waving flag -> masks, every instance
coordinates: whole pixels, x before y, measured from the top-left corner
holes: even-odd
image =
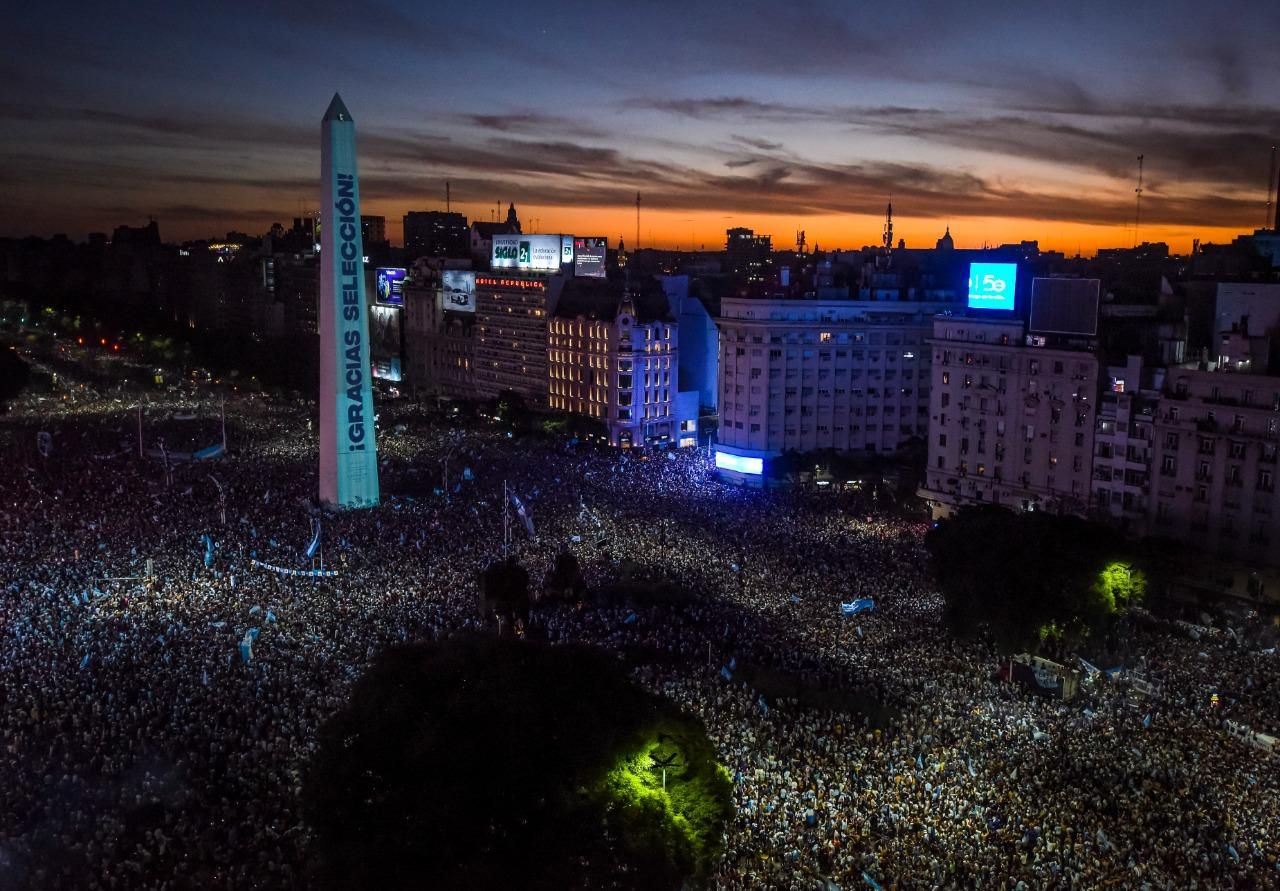
[[[317,552],[320,544],[321,534],[321,523],[318,517],[311,518],[312,538],[306,550],[305,555],[307,559],[313,559]]]
[[[875,606],[874,599],[870,598],[860,598],[848,603],[841,602],[840,609],[843,616],[855,616],[862,612],[867,612],[874,611]]]

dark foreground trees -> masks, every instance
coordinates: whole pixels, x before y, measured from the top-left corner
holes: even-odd
[[[314,832],[315,884],[328,888],[434,888],[676,888],[686,877],[705,878],[718,858],[724,822],[731,811],[731,787],[700,724],[633,684],[617,661],[584,648],[467,637],[388,650],[355,686],[349,705],[326,724],[304,782],[303,807]]]
[[[970,508],[932,529],[926,540],[933,574],[946,600],[946,621],[955,632],[966,635],[985,628],[1005,650],[1034,649],[1051,637],[1072,644],[1103,630],[1117,610],[1142,600],[1147,580],[1129,542],[1109,527],[1074,517],[1035,512],[1014,512],[997,507]]]

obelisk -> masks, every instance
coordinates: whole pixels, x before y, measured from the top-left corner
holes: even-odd
[[[370,368],[370,355],[354,121],[337,93],[322,120],[322,182],[320,247],[321,284],[319,302],[320,364],[320,459],[319,498],[324,504],[342,508],[374,507],[380,502]]]

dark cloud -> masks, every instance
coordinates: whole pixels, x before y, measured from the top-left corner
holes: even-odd
[[[763,151],[776,151],[783,148],[783,144],[762,139],[734,134],[731,138],[741,144]]]

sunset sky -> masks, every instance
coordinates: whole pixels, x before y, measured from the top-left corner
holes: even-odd
[[[166,241],[238,231],[258,233],[316,206],[319,194],[319,122],[334,91],[340,92],[357,122],[364,212],[387,216],[389,236],[398,244],[404,211],[443,208],[446,179],[451,183],[454,209],[486,221],[499,202],[515,202],[527,230],[601,235],[635,241],[635,194],[642,194],[641,246],[720,246],[727,226],[751,226],[786,247],[803,228],[812,247],[854,247],[879,241],[885,204],[893,196],[896,234],[913,246],[931,244],[949,225],[959,247],[1031,238],[1068,253],[1133,244],[1137,154],[1147,159],[1140,237],[1187,251],[1193,238],[1219,242],[1263,225],[1270,149],[1280,136],[1280,46],[1275,8],[1270,2],[898,3],[503,2],[466,4],[314,1],[226,5],[151,3],[28,6],[8,27],[0,79],[0,236],[84,234],[157,217]]]

